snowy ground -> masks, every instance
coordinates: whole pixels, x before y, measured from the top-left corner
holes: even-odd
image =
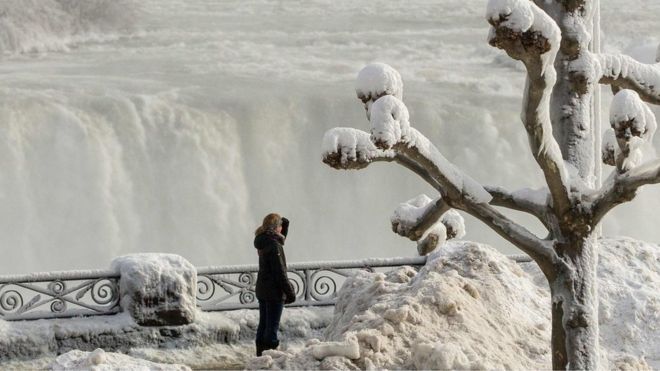
[[[405,266],[386,273],[361,272],[344,283],[337,306],[324,308],[285,309],[282,323],[282,346],[280,351],[267,351],[264,357],[255,358],[252,338],[257,324],[257,312],[248,310],[210,314],[205,320],[232,323],[240,328],[239,340],[231,345],[217,344],[188,348],[130,348],[127,353],[134,361],[117,354],[103,354],[75,351],[55,359],[55,355],[28,362],[12,362],[1,365],[3,369],[43,368],[50,365],[61,367],[87,365],[100,358],[109,366],[116,362],[137,367],[147,362],[186,365],[194,369],[260,368],[313,369],[341,368],[434,369],[543,369],[550,365],[550,315],[549,296],[544,279],[535,264],[515,264],[493,248],[476,243],[459,241],[449,243],[432,254],[427,264],[418,272]],[[626,238],[603,240],[599,264],[600,305],[599,312],[602,365],[610,369],[660,369],[660,246]],[[26,324],[0,323],[0,336],[39,336],[39,326],[18,333],[17,328]],[[68,324],[61,320],[57,324],[73,332],[85,326]]]

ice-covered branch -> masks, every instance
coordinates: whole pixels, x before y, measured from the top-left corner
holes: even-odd
[[[390,162],[394,161],[416,173],[435,189],[442,193],[442,188],[438,182],[433,178],[429,172],[404,154],[398,153],[392,150],[382,150],[377,148],[371,141],[369,133],[353,128],[333,128],[325,133],[323,140],[323,150],[322,161],[331,167],[338,169],[348,170],[353,169],[362,169],[374,162]]]
[[[453,199],[466,198],[476,203],[489,203],[492,197],[480,184],[457,168],[443,156],[440,152],[426,137],[410,126],[408,111],[404,103],[395,97],[387,95],[377,100],[371,107],[371,141],[379,148],[384,151],[392,150],[399,155],[416,163],[428,170],[431,176],[442,188],[445,194],[451,194]]]
[[[434,201],[427,196],[422,194],[417,197],[399,205],[395,211],[391,218],[392,228],[394,232],[413,241],[417,241],[423,236],[425,232],[440,220],[444,213],[448,212],[451,208],[441,197]]]
[[[500,213],[492,206],[488,204],[492,199],[491,195],[484,196],[480,194],[481,191],[486,192],[484,188],[471,178],[457,180],[450,177],[458,177],[460,173],[442,172],[443,166],[438,167],[438,162],[444,166],[451,165],[451,169],[457,170],[449,162],[445,163],[438,159],[439,153],[436,147],[431,144],[424,136],[413,128],[408,132],[409,138],[405,141],[396,144],[391,148],[406,158],[410,159],[423,168],[428,170],[432,177],[438,181],[443,191],[442,198],[453,208],[464,211],[485,223],[499,234],[538,261],[550,259],[551,249],[544,240],[539,238],[525,228],[514,222],[504,215]],[[463,184],[459,188],[457,184]]]
[[[511,193],[503,188],[496,186],[485,186],[486,191],[490,193],[493,198],[490,204],[494,206],[498,206],[528,213],[542,220],[549,206],[547,198],[549,195],[547,190],[532,190],[527,188],[515,191]]]
[[[602,72],[600,83],[610,85],[615,93],[622,89],[631,89],[638,93],[643,100],[649,103],[660,105],[660,63],[652,64],[645,64],[625,55],[612,55],[602,54],[598,56]]]
[[[657,128],[656,118],[650,108],[644,103],[636,92],[628,89],[620,90],[614,97],[610,107],[610,119],[611,129],[604,133],[602,150],[604,163],[615,166],[619,172],[625,172],[642,163],[643,154],[642,150],[644,145],[650,145]]]
[[[426,255],[447,239],[459,238],[465,235],[465,227],[463,217],[454,210],[451,210],[450,206],[440,197],[434,200],[423,194],[400,205],[391,217],[392,228],[394,232],[400,235],[418,243],[418,253],[421,255]]]
[[[637,189],[643,185],[660,183],[660,158],[623,173],[614,172],[603,186],[601,190],[595,198],[592,205],[593,225],[598,224],[602,219],[611,209],[620,204],[631,200],[635,197]]]
[[[377,148],[370,140],[370,134],[363,131],[352,128],[337,127],[330,130],[325,133],[322,146],[323,156],[323,162],[336,169],[360,169],[364,168],[374,161],[393,161],[394,156],[394,152],[390,150],[382,150]]]
[[[490,0],[487,13],[488,22],[492,25],[489,36],[489,43],[493,46],[505,50],[509,56],[523,62],[527,70],[527,77],[521,117],[528,136],[532,153],[543,172],[553,200],[553,207],[558,215],[564,215],[570,208],[569,192],[570,184],[559,146],[552,134],[552,128],[549,111],[551,93],[556,80],[556,73],[553,65],[560,43],[560,31],[553,19],[533,3],[527,0]]]

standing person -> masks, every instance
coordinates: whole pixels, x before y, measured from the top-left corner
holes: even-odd
[[[284,304],[294,303],[295,299],[295,292],[287,277],[286,259],[283,248],[284,242],[288,232],[289,220],[275,213],[271,213],[264,218],[261,226],[256,229],[255,234],[254,244],[259,256],[259,270],[256,285],[256,296],[259,302],[259,323],[256,336],[256,353],[259,357],[264,350],[276,349],[279,344],[277,333]]]

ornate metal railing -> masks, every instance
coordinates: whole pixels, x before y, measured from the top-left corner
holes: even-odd
[[[292,306],[311,306],[334,305],[337,292],[344,280],[356,270],[366,269],[371,271],[406,265],[417,267],[424,265],[427,257],[368,259],[357,261],[346,261],[295,263],[288,265],[288,276],[296,292],[297,300]],[[207,267],[198,269],[198,283],[197,302],[201,309],[207,311],[215,311],[258,307],[254,291],[258,269],[258,265],[245,265],[241,266]],[[511,259],[520,262],[531,261],[527,255],[510,255]]]
[[[119,297],[119,273],[107,270],[53,272],[11,276],[0,276],[0,320],[23,320],[111,314],[120,312]],[[426,257],[408,258],[367,259],[358,261],[345,261],[294,263],[288,265],[289,278],[295,288],[297,299],[293,306],[311,306],[334,305],[336,298],[336,294],[344,280],[356,270],[382,270],[393,267],[407,265],[417,267],[425,264]],[[202,311],[216,311],[246,308],[254,308],[258,306],[254,291],[258,269],[258,265],[239,265],[235,266],[207,267],[198,268],[197,303]],[[529,257],[517,255],[508,257],[519,262],[530,261]]]
[[[9,320],[41,319],[106,314],[111,314],[119,312],[119,290],[118,286],[119,274],[113,271],[101,270],[83,271],[37,273],[28,275],[4,276],[0,277],[0,319]]]
[[[296,292],[297,299],[293,306],[313,306],[331,305],[335,304],[335,296],[342,283],[353,271],[361,269],[373,270],[382,268],[406,265],[417,266],[425,265],[426,257],[414,258],[369,259],[358,261],[344,261],[301,263],[288,264],[288,276]],[[197,302],[201,309],[207,311],[215,311],[258,307],[254,291],[258,269],[258,265],[244,265],[240,266],[206,267],[198,269],[198,284]]]

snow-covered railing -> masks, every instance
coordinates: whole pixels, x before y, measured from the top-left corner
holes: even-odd
[[[0,319],[13,320],[42,319],[119,313],[119,273],[109,270],[90,270],[88,271],[71,271],[36,273],[25,275],[0,276]]]
[[[113,314],[121,311],[119,300],[119,284],[120,274],[113,270],[89,270],[36,273],[24,275],[0,276],[0,320],[25,320]],[[294,263],[288,265],[289,278],[295,288],[297,297],[296,302],[291,306],[313,306],[334,305],[337,291],[345,279],[356,270],[376,270],[406,265],[418,267],[425,264],[427,257],[410,257],[408,258],[376,258],[352,261],[337,261]],[[258,307],[254,291],[258,269],[258,265],[235,265],[233,266],[203,267],[197,269],[197,306],[204,311],[215,311],[252,308]],[[510,259],[520,262],[531,261],[526,255],[510,255]]]
[[[293,263],[288,265],[289,280],[293,284],[297,298],[295,303],[289,306],[315,306],[334,305],[337,291],[343,282],[353,271],[363,269],[373,271],[380,268],[388,268],[407,265],[417,267],[426,264],[426,256],[408,258],[376,258],[354,261],[342,261]],[[258,307],[254,291],[258,269],[258,265],[242,265],[238,266],[208,267],[198,269],[197,304],[203,311],[216,311]],[[526,255],[512,255],[508,257],[518,262],[527,262],[532,260]]]

